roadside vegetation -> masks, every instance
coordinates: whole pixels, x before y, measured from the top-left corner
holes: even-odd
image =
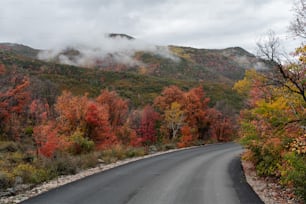
[[[305,26],[306,21],[305,14],[305,0],[300,0],[296,6],[296,20],[292,22],[291,29],[296,36],[302,38],[303,43],[295,51],[290,61],[286,62],[278,55],[279,51],[279,39],[271,31],[265,41],[259,43],[258,47],[261,55],[274,64],[274,69],[261,71],[250,70],[246,72],[244,79],[239,81],[235,84],[234,89],[242,95],[247,97],[246,108],[240,112],[240,128],[239,133],[241,142],[248,150],[244,155],[244,159],[252,161],[255,165],[258,175],[263,176],[275,177],[284,186],[294,187],[296,195],[297,195],[306,202],[306,96],[306,52],[305,37],[306,39]]]

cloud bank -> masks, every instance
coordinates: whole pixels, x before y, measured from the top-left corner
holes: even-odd
[[[103,35],[86,38],[86,41],[84,38],[72,40],[58,45],[50,50],[42,51],[38,54],[38,58],[45,61],[58,60],[60,63],[78,66],[88,67],[92,67],[98,64],[108,66],[112,63],[117,64],[123,64],[129,66],[140,66],[144,65],[143,63],[134,58],[136,52],[140,52],[142,51],[146,52],[166,58],[174,61],[178,61],[180,59],[174,55],[170,51],[167,46],[158,46],[147,43],[140,40],[134,39],[130,39],[120,34],[114,36],[116,37],[111,37],[108,33]]]
[[[257,38],[271,28],[281,36],[283,41],[286,42],[286,32],[293,15],[291,9],[293,5],[293,0],[217,0],[213,1],[203,0],[156,0],[152,1],[144,0],[40,0],[1,0],[0,15],[0,41],[25,44],[40,49],[49,49],[70,41],[74,42],[90,38],[98,38],[105,33],[127,33],[152,44],[163,45],[174,45],[189,46],[199,48],[222,48],[239,46],[253,52]],[[290,43],[289,47],[296,47]]]

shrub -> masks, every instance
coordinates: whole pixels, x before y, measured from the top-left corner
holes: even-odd
[[[281,162],[280,147],[274,146],[271,144],[264,146],[259,153],[256,151],[255,150],[255,154],[257,157],[256,159],[258,160],[256,168],[258,174],[262,176],[279,176],[279,166]]]
[[[61,175],[74,174],[78,172],[80,168],[79,168],[78,164],[77,157],[74,157],[66,153],[58,153],[56,156],[56,157],[51,163],[54,173],[58,174],[56,175]]]
[[[92,151],[93,151],[94,147],[94,142],[85,137],[83,133],[77,130],[70,138],[71,144],[70,150],[73,154],[77,154],[88,153]]]
[[[34,135],[33,134],[33,127],[29,127],[31,126],[27,127],[24,129],[24,131],[25,135],[30,136]]]
[[[36,167],[29,164],[20,164],[13,170],[13,174],[16,178],[17,176],[21,177],[24,183],[40,183],[42,182],[50,179],[49,173],[47,170],[43,169],[36,168]]]
[[[162,151],[174,149],[176,148],[176,144],[172,143],[169,143],[162,145],[161,149]]]
[[[10,155],[8,158],[8,160],[12,163],[21,163],[24,159],[24,155],[22,153],[18,152],[15,152],[11,154]]]
[[[17,143],[10,141],[0,141],[0,152],[16,152],[18,150],[18,146]]]
[[[240,131],[243,136],[240,140],[240,143],[243,145],[247,145],[245,146],[251,145],[254,141],[258,141],[259,139],[257,131],[255,126],[252,124],[248,122],[241,122]]]
[[[79,157],[79,167],[81,167],[83,169],[94,167],[97,165],[98,161],[98,155],[99,157],[98,153],[94,152],[92,153],[81,155]]]
[[[9,172],[1,171],[0,172],[0,189],[4,189],[12,186],[14,183],[13,175],[8,173]]]
[[[32,183],[33,179],[32,178],[33,172],[36,171],[35,167],[29,164],[19,164],[13,171],[13,173],[15,177],[18,176],[22,178],[24,183]]]
[[[291,153],[287,153],[284,157],[285,161],[284,165],[281,168],[281,180],[283,184],[293,184],[296,194],[300,196],[305,202],[306,200],[306,173],[305,175],[306,169],[306,161],[305,156],[303,156],[299,155],[294,152],[289,152]]]
[[[126,153],[127,157],[131,158],[133,157],[137,157],[146,155],[146,152],[144,147],[140,147],[136,148],[129,148]]]
[[[126,147],[122,145],[117,145],[110,149],[102,151],[100,156],[103,161],[107,163],[112,163],[117,161],[118,160],[122,160],[128,158],[140,156],[142,156],[146,154],[146,151],[144,147],[135,148],[133,147]]]

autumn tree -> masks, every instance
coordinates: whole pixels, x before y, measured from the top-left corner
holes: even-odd
[[[192,89],[185,93],[184,94],[183,110],[184,110],[186,116],[185,120],[188,125],[193,128],[197,130],[198,136],[198,137],[203,139],[207,128],[207,112],[208,108],[209,98],[205,97],[205,94],[202,88],[203,87],[197,87]]]
[[[306,76],[305,70],[306,62],[302,60],[305,56],[306,50],[306,45],[300,47],[296,49],[295,54],[299,60],[295,62],[290,61],[285,65],[281,56],[280,49],[280,41],[274,32],[270,31],[267,35],[267,37],[259,41],[257,44],[259,56],[269,60],[273,68],[262,73],[262,77],[263,75],[267,80],[265,85],[282,86],[286,88],[291,92],[299,94],[303,99],[306,103],[306,82],[305,84]]]
[[[192,129],[188,126],[184,126],[181,128],[181,132],[182,136],[181,136],[177,145],[180,148],[187,147],[192,145],[194,141],[194,137],[192,131]]]
[[[206,97],[202,87],[194,88],[186,92],[184,92],[175,86],[171,86],[164,89],[161,95],[156,98],[154,102],[155,107],[161,112],[162,118],[166,118],[166,112],[172,109],[172,104],[174,103],[179,104],[180,110],[184,112],[183,122],[191,128],[193,129],[195,136],[196,134],[196,139],[205,139],[208,132],[208,125],[207,116],[208,104],[210,100]],[[174,131],[176,135],[177,131]]]
[[[184,92],[180,90],[177,86],[169,86],[171,87],[167,87],[162,91],[161,95],[154,99],[154,107],[161,111],[171,108],[172,103],[176,102],[180,104],[183,104],[184,98]]]
[[[170,130],[171,132],[171,139],[175,139],[179,130],[184,124],[185,115],[184,111],[181,110],[181,106],[179,103],[175,102],[173,102],[170,107],[169,109],[166,109],[165,114],[165,122]]]
[[[278,176],[284,184],[294,183],[298,190],[296,192],[304,194],[305,200],[305,190],[302,190],[305,185],[305,176],[305,156],[306,150],[304,150],[306,146],[304,125],[306,124],[306,103],[299,93],[294,92],[283,86],[267,85],[267,78],[262,76],[262,74],[255,71],[248,72],[244,79],[240,81],[235,85],[235,89],[244,94],[248,97],[248,109],[242,110],[240,116],[240,122],[239,135],[241,138],[241,143],[245,145],[249,150],[248,159],[254,162],[258,174],[265,176]]]
[[[47,121],[50,116],[50,112],[51,112],[49,104],[45,101],[41,99],[33,99],[29,106],[30,119],[32,122],[32,124],[39,124],[44,122]]]
[[[113,91],[103,90],[100,95],[96,98],[96,101],[100,104],[106,106],[108,110],[110,124],[113,129],[116,130],[116,128],[123,125],[124,124],[127,117],[128,111],[128,102],[120,97],[119,97],[117,93]]]
[[[57,150],[65,150],[69,145],[68,141],[58,133],[58,129],[55,123],[50,121],[50,122],[35,126],[33,132],[33,137],[34,139],[37,152],[36,151],[37,155],[42,155],[49,158],[53,156]]]
[[[83,96],[73,96],[71,92],[65,91],[64,90],[62,94],[58,97],[55,105],[55,109],[58,115],[57,119],[60,124],[60,127],[62,131],[69,133],[69,134],[73,132],[77,129],[81,129],[83,131],[85,130],[86,126],[85,116],[87,111],[89,100],[87,94]]]
[[[27,110],[28,105],[30,101],[30,93],[28,90],[29,84],[30,86],[30,81],[28,77],[21,77],[17,75],[11,78],[8,82],[10,87],[6,90],[0,91],[0,130],[6,134],[9,139],[18,140],[22,131],[20,129],[26,118]]]
[[[87,107],[87,110],[85,116],[85,120],[87,124],[86,135],[94,141],[99,149],[104,149],[112,146],[116,144],[117,143],[117,139],[113,132],[112,133],[111,127],[109,121],[109,115],[108,106],[99,104],[95,102],[91,102]]]
[[[156,142],[157,138],[156,124],[158,119],[159,119],[159,114],[156,112],[154,110],[150,105],[148,105],[144,107],[144,108],[141,115],[140,125],[137,131],[141,139],[143,144],[151,144]]]
[[[221,112],[213,108],[210,108],[207,112],[209,124],[209,128],[210,138],[217,141],[230,141],[233,135],[233,126],[229,118],[225,117]]]

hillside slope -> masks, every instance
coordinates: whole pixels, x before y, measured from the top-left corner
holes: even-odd
[[[241,105],[241,98],[234,92],[229,84],[209,81],[203,81],[200,83],[194,80],[187,80],[177,79],[170,77],[160,77],[149,75],[143,75],[131,72],[123,72],[107,71],[99,69],[91,69],[42,61],[19,55],[4,50],[0,50],[0,64],[5,64],[7,71],[5,75],[0,76],[0,81],[3,89],[5,89],[6,83],[5,81],[9,75],[25,75],[30,76],[34,92],[48,96],[51,103],[54,102],[54,98],[63,90],[69,90],[78,95],[88,92],[91,96],[95,96],[99,95],[101,89],[115,90],[123,97],[129,99],[132,106],[142,106],[148,103],[152,103],[153,99],[161,92],[163,88],[171,85],[175,85],[185,90],[201,85],[203,86],[206,93],[211,99],[211,105],[215,105],[219,101],[224,101],[231,106],[235,107],[236,111]]]
[[[84,48],[76,48],[72,46],[58,51],[40,51],[26,46],[15,44],[5,43],[0,45],[0,49],[7,52],[21,56],[33,59],[41,58],[45,61],[61,64],[66,64],[89,68],[95,68],[106,71],[126,72],[144,75],[183,80],[199,82],[205,81],[218,82],[232,84],[237,80],[242,79],[244,74],[245,70],[250,68],[263,69],[269,67],[267,63],[241,48],[237,47],[216,50],[208,49],[198,49],[186,47],[171,46],[167,47],[158,47],[153,51],[132,51],[132,53],[126,53],[129,51],[116,51],[108,53],[101,53],[89,48],[82,50]],[[111,38],[118,39],[114,33]],[[129,41],[135,39],[130,37]],[[46,57],[41,55],[49,55]]]

